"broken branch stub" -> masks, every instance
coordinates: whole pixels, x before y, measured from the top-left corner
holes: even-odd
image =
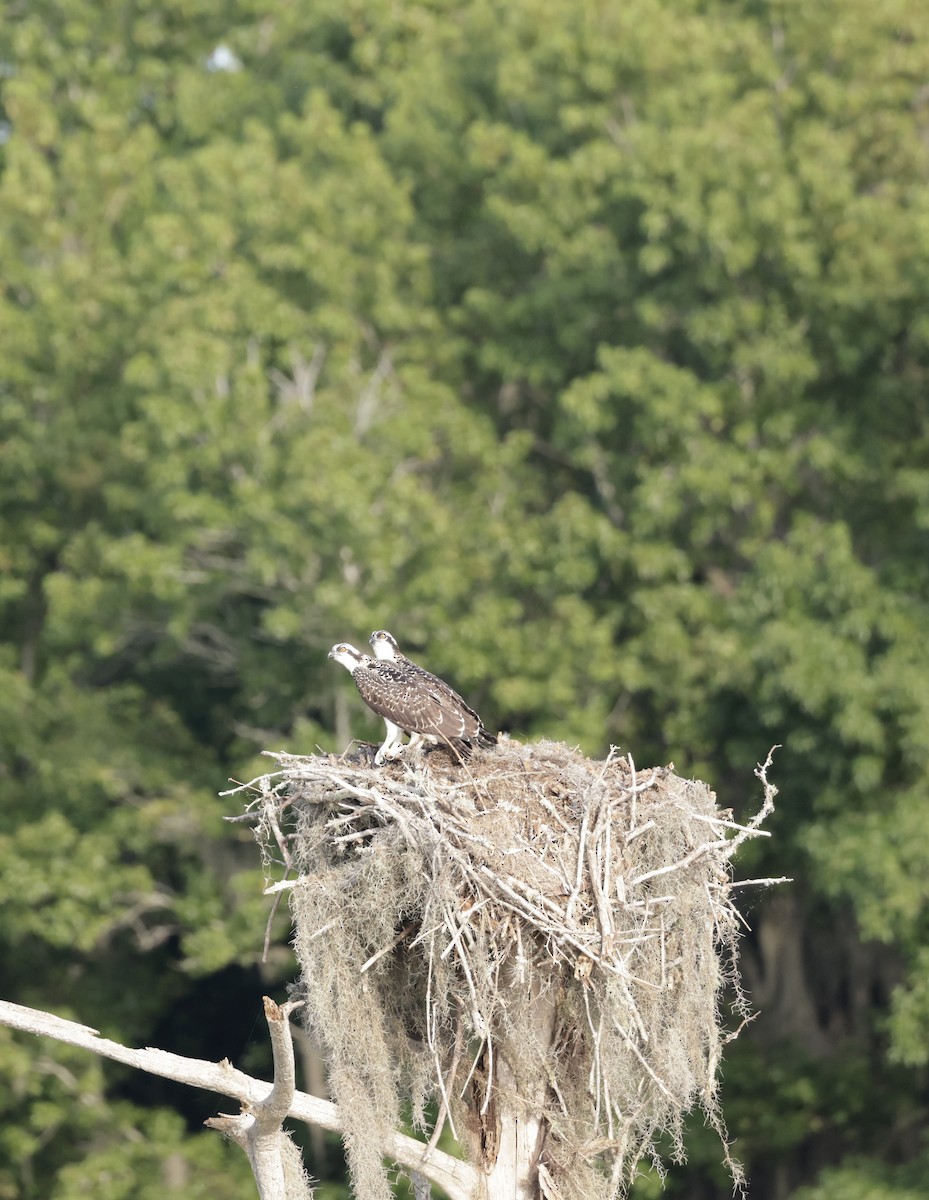
[[[283,1128],[283,1121],[288,1116],[295,1099],[295,1067],[289,1016],[302,1002],[290,1002],[280,1007],[270,997],[263,997],[264,1011],[271,1037],[274,1067],[274,1083],[269,1093],[239,1114],[218,1116],[207,1119],[205,1125],[224,1134],[241,1146],[248,1156],[261,1200],[310,1200],[312,1192],[303,1168],[300,1152]]]
[[[596,763],[557,743],[518,744],[504,740],[495,750],[475,754],[463,769],[440,749],[380,768],[329,757],[280,756],[281,771],[261,778],[253,806],[268,860],[280,861],[280,838],[298,875],[290,890],[308,1021],[328,1060],[331,1090],[344,1116],[349,1161],[358,1200],[388,1200],[389,1188],[382,1156],[406,1106],[431,1147],[437,1138],[426,1116],[430,1100],[463,1144],[487,1197],[608,1200],[623,1189],[643,1156],[657,1162],[657,1138],[667,1134],[675,1157],[682,1155],[683,1117],[698,1104],[719,1133],[735,1181],[740,1169],[729,1157],[714,1077],[725,1040],[722,993],[745,1016],[735,965],[739,919],[733,903],[729,860],[734,848],[748,837],[763,836],[759,818],[740,826],[703,783],[680,779],[671,769],[639,770],[621,755]],[[766,816],[776,791],[766,777],[767,762],[760,770]]]

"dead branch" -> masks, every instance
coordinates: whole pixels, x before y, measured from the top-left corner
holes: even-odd
[[[282,1125],[291,1108],[295,1092],[295,1063],[289,1019],[289,1013],[303,1002],[290,1002],[281,1007],[268,997],[264,997],[263,1003],[272,1043],[274,1081],[271,1091],[249,1111],[234,1115],[222,1114],[204,1121],[207,1127],[216,1129],[236,1142],[246,1152],[257,1184],[260,1200],[309,1200],[310,1188],[297,1149],[283,1130]]]
[[[274,1086],[237,1070],[225,1059],[218,1063],[185,1057],[154,1048],[131,1048],[101,1036],[97,1030],[43,1011],[0,1000],[0,1025],[39,1036],[49,1037],[160,1077],[236,1099],[242,1106],[244,1115],[261,1111],[263,1105],[274,1093]],[[471,1200],[476,1184],[476,1172],[469,1165],[435,1148],[425,1161],[426,1144],[396,1131],[382,1150],[383,1154],[409,1170],[419,1172],[447,1193],[451,1200]],[[344,1119],[337,1105],[294,1089],[285,1115],[333,1132],[344,1133]],[[277,1113],[290,1086],[284,1081],[270,1111]],[[289,1038],[280,1027],[277,1036],[282,1039],[277,1053],[280,1057],[284,1039]],[[283,1015],[277,1022],[282,1027],[287,1024]]]

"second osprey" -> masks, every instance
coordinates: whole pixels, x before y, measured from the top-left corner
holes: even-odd
[[[403,732],[410,733],[410,746],[416,746],[424,740],[447,746],[460,761],[477,745],[494,745],[498,739],[484,727],[479,716],[447,683],[402,655],[396,641],[389,632],[381,630],[372,634],[370,641],[377,657],[373,659],[347,644],[335,645],[329,655],[349,670],[366,705],[384,719],[388,733],[374,760],[377,764],[399,753]]]

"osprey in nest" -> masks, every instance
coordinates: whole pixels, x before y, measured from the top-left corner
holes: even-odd
[[[373,658],[347,643],[336,644],[328,656],[349,669],[365,704],[385,720],[386,736],[375,757],[375,763],[380,764],[398,754],[403,733],[410,734],[410,746],[417,746],[424,740],[447,746],[459,761],[463,760],[476,745],[496,745],[497,737],[485,729],[480,718],[448,684],[402,655],[394,638],[385,631],[378,631],[370,638],[378,657]]]

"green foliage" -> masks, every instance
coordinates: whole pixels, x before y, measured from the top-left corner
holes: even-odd
[[[155,1109],[147,1111],[141,1137],[134,1124],[138,1114],[115,1109],[116,1125],[82,1161],[62,1168],[49,1195],[56,1200],[79,1200],[89,1194],[104,1200],[155,1200],[174,1195],[195,1200],[208,1200],[219,1193],[231,1200],[252,1200],[255,1193],[254,1181],[245,1156],[233,1144],[205,1133],[187,1135],[181,1120],[172,1112]]]
[[[88,1194],[108,1200],[141,1197],[182,1196],[196,1200],[216,1194],[217,1189],[234,1200],[246,1200],[254,1195],[254,1183],[246,1159],[236,1147],[206,1133],[188,1134],[179,1115],[153,1107],[142,1113],[131,1105],[106,1098],[106,1068],[101,1060],[85,1052],[43,1039],[39,1042],[0,1030],[0,1064],[6,1084],[0,1133],[0,1197],[40,1195],[60,1200],[75,1200]],[[72,1144],[84,1146],[79,1160],[69,1161]]]
[[[795,1194],[798,1200],[918,1200],[925,1195],[927,1172],[929,1165],[926,1154],[922,1153],[917,1159],[905,1165],[889,1166],[870,1159],[852,1158],[838,1168],[825,1170],[816,1186],[799,1189]]]
[[[924,1067],[929,1060],[929,1040],[926,1035],[929,1024],[929,950],[924,945],[916,951],[912,976],[907,985],[898,987],[893,994],[889,1021],[891,1036],[891,1056],[893,1060],[912,1066]]]
[[[267,910],[249,832],[222,822],[224,780],[262,771],[261,748],[334,749],[378,729],[325,651],[383,626],[471,697],[487,720],[520,736],[555,735],[596,754],[612,744],[711,780],[726,804],[746,805],[751,766],[777,741],[778,828],[750,868],[794,876],[820,921],[792,930],[810,980],[850,909],[858,932],[839,973],[857,980],[861,956],[883,964],[860,987],[868,1001],[825,998],[790,1077],[810,1094],[799,1107],[778,1084],[735,1089],[729,1121],[813,1110],[849,1113],[843,1141],[918,1097],[918,1077],[900,1067],[860,1110],[843,1063],[924,1063],[929,1042],[929,867],[923,817],[929,785],[929,419],[929,154],[926,139],[929,46],[916,0],[693,4],[689,0],[343,3],[159,0],[113,12],[88,0],[45,0],[12,10],[0,29],[0,221],[0,901],[0,968],[14,998],[74,1009],[118,1037],[149,1037],[185,983],[259,956]],[[94,1165],[99,1128],[72,1104],[24,1197],[80,1187],[109,1194]],[[157,1150],[133,1158],[138,1194],[158,1187]],[[9,1162],[32,1146],[29,1119],[9,1114]],[[750,952],[763,976],[769,910],[759,902]],[[171,1143],[172,1129],[148,1125],[151,1146]],[[196,1151],[208,1178],[220,1151]]]

